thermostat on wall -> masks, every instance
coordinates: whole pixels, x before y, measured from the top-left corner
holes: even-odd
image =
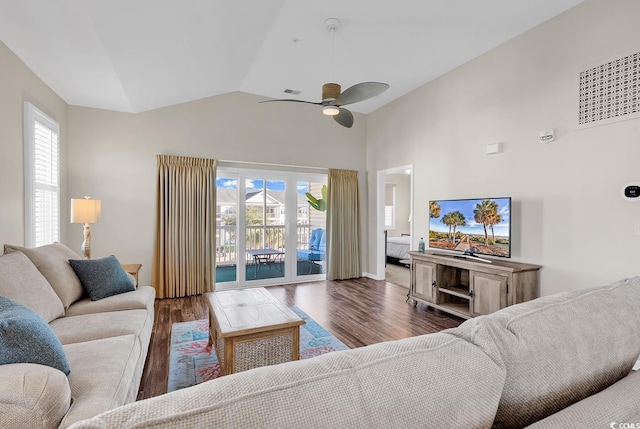
[[[634,202],[640,202],[640,182],[631,182],[624,185],[621,190],[621,197],[627,201]]]

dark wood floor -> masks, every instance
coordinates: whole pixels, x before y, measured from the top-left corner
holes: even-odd
[[[328,281],[267,287],[285,305],[299,307],[339,339],[352,348],[434,332],[458,326],[463,320],[445,313],[420,304],[415,308],[405,302],[407,289],[391,283],[363,278],[343,281]],[[168,374],[171,327],[173,323],[209,318],[207,305],[202,295],[184,298],[156,300],[155,307],[155,321],[147,359],[138,396],[138,400],[166,393]]]

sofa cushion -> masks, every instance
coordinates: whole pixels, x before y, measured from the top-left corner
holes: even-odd
[[[0,366],[0,415],[0,428],[57,428],[72,402],[68,379],[61,371],[42,365],[25,363]]]
[[[322,232],[319,244],[318,245],[318,249],[324,252],[326,252],[326,234],[324,230],[322,230]]]
[[[619,423],[627,423],[629,428],[636,428],[640,426],[640,387],[640,371],[634,371],[629,375],[602,391],[570,406],[528,427],[533,429],[582,428],[608,428],[612,427],[616,429],[623,428]],[[619,424],[612,426],[613,421]],[[635,422],[635,426],[628,424]]]
[[[133,334],[116,337],[65,345],[63,346],[72,369],[69,380],[73,402],[59,427],[66,427],[79,420],[85,419],[114,408],[135,401],[140,380],[136,372],[138,365],[144,360],[140,343]]]
[[[313,230],[309,241],[309,249],[318,249],[319,247],[322,236],[324,234],[324,230],[320,228]]]
[[[174,428],[179,427],[246,427],[277,428],[306,426],[355,428],[430,427],[491,428],[504,379],[504,371],[477,347],[450,335],[438,333],[403,340],[376,344],[352,350],[328,353],[311,359],[258,368],[218,378],[202,384],[124,406],[78,424],[75,428],[90,427],[117,428],[125,424],[130,427]]]
[[[466,339],[479,346],[497,362],[502,362],[506,369],[506,380],[496,417],[495,428],[515,428],[531,424],[606,388],[627,375],[640,354],[640,311],[640,276],[603,287],[548,296],[506,308],[490,315],[469,320],[456,329],[445,331]]]
[[[61,243],[53,243],[53,244],[32,248],[28,248],[11,245],[5,245],[5,252],[13,250],[22,252],[27,256],[47,280],[64,305],[65,310],[74,302],[81,298],[84,293],[81,283],[68,261],[71,259],[80,259],[81,257],[66,246]]]
[[[128,310],[71,316],[60,318],[55,320],[50,323],[51,328],[62,344],[68,344],[88,341],[98,339],[131,334],[138,336],[142,332],[144,332],[147,325],[153,323],[153,319],[149,320],[150,313],[146,310],[139,309],[137,310]]]
[[[69,260],[69,262],[79,278],[83,287],[87,292],[93,301],[118,294],[135,290],[135,284],[119,263],[115,256],[112,255],[107,257],[98,259],[90,260],[89,259]]]
[[[297,249],[297,259],[301,260],[312,261],[323,261],[325,258],[325,252],[320,250]]]
[[[86,314],[124,310],[143,309],[152,310],[154,305],[155,293],[155,288],[148,286],[139,286],[135,291],[114,295],[97,301],[93,301],[89,298],[85,298],[78,301],[71,305],[65,312],[65,317]]]
[[[35,363],[50,366],[59,370],[68,375],[70,371],[69,366],[60,341],[55,335],[49,325],[34,311],[27,307],[8,298],[0,296],[0,365],[16,363]]]
[[[0,295],[10,298],[30,308],[36,312],[47,322],[63,315],[65,310],[61,301],[47,281],[25,254],[16,251],[12,251],[0,256]]]

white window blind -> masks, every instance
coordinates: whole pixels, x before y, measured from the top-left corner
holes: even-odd
[[[49,244],[60,240],[60,165],[59,124],[50,118],[30,103],[25,102],[24,112],[25,118],[25,131],[24,135],[25,161],[25,244],[31,247]]]
[[[393,206],[385,206],[385,228],[388,229],[394,229],[395,227],[395,207]]]

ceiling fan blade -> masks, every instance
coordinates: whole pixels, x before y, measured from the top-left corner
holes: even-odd
[[[363,82],[352,86],[341,93],[338,97],[332,104],[339,106],[350,104],[366,100],[382,93],[388,89],[389,85],[385,83],[375,82]]]
[[[334,116],[333,117],[336,122],[343,126],[347,128],[351,128],[353,124],[354,120],[352,113],[348,110],[344,108],[339,108],[339,114]]]
[[[273,102],[294,102],[310,104],[317,105],[322,105],[322,103],[318,102],[311,102],[302,100],[292,99],[272,99],[268,100],[264,100],[259,102],[260,103]]]

